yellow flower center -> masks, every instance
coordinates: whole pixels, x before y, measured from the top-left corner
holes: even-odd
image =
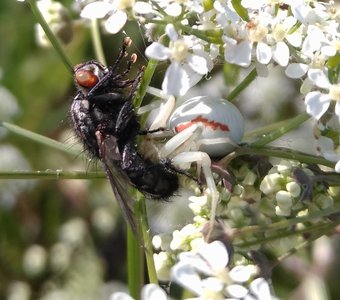
[[[177,40],[173,42],[172,43],[171,47],[172,53],[172,59],[179,62],[183,62],[186,58],[188,53],[188,46],[184,40]]]
[[[248,27],[249,29],[249,37],[251,41],[256,42],[260,42],[265,38],[268,33],[268,28],[260,24],[258,24],[253,27]]]
[[[278,42],[278,41],[282,41],[285,37],[287,32],[286,28],[281,24],[277,24],[274,28],[273,31],[273,35],[274,39]]]
[[[340,102],[340,84],[335,84],[337,85],[332,85],[329,90],[329,97],[333,100]]]

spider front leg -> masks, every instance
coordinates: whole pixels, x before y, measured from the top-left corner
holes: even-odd
[[[204,128],[201,124],[195,124],[178,133],[172,138],[161,148],[159,153],[161,158],[170,157],[173,164],[184,170],[189,168],[194,161],[197,165],[198,177],[202,169],[211,200],[211,206],[210,223],[208,237],[213,229],[213,225],[215,220],[217,206],[219,199],[219,195],[211,169],[211,159],[207,153],[195,150],[196,148],[195,141],[201,134]]]

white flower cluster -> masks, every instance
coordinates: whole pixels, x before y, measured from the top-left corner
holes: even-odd
[[[331,191],[323,189],[317,185],[315,180],[316,176],[312,171],[297,162],[282,160],[281,162],[273,167],[263,179],[260,185],[260,189],[265,196],[269,198],[269,202],[272,202],[272,198],[276,202],[275,211],[276,215],[285,217],[290,216],[306,209],[316,210],[317,209],[324,209],[332,206],[334,201],[331,195]]]
[[[201,240],[198,246],[190,251],[182,252],[177,256],[177,262],[169,271],[171,281],[187,289],[197,296],[189,299],[241,299],[254,300],[258,299],[265,300],[276,299],[271,292],[270,286],[266,279],[259,276],[259,270],[257,266],[250,264],[247,265],[239,264],[231,268],[227,267],[230,261],[230,256],[225,245],[220,241],[215,241],[209,244]],[[142,299],[146,300],[155,299],[168,299],[165,292],[156,285],[152,284],[145,286],[142,291]],[[111,296],[110,300],[125,299],[133,300],[126,293],[116,293]]]

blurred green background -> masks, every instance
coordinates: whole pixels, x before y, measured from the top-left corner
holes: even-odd
[[[105,179],[92,180],[0,180],[0,299],[37,299],[45,295],[45,300],[54,295],[60,295],[55,299],[105,299],[110,292],[110,287],[106,290],[102,283],[113,279],[126,280],[124,231],[118,210],[111,190]],[[31,131],[64,143],[76,153],[81,154],[81,148],[74,139],[70,126],[68,112],[75,90],[71,76],[53,49],[45,49],[37,45],[35,34],[36,22],[28,4],[10,0],[0,1],[0,64],[1,74],[0,115],[1,121],[8,121]],[[6,133],[1,127],[0,154],[0,171],[26,170],[43,171],[47,170],[80,171],[92,170],[101,172],[100,164],[80,158],[78,154],[72,155],[53,149],[12,133]],[[73,65],[94,58],[88,27],[73,24],[73,41],[64,48]],[[103,36],[103,42],[107,58],[113,60],[121,44],[122,35],[114,36]]]

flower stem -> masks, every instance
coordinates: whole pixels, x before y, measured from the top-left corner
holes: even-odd
[[[0,171],[0,179],[26,179],[24,180],[33,179],[40,179],[38,180],[45,179],[51,180],[73,179],[102,179],[107,178],[103,172],[93,172],[85,171],[87,172],[73,171],[52,170],[40,171],[14,171]]]
[[[73,76],[73,66],[72,64],[66,55],[59,41],[54,34],[45,20],[43,16],[38,8],[36,1],[37,0],[28,0],[29,3],[32,11],[41,27],[42,27],[45,33],[49,40],[61,59],[63,63],[72,76]]]
[[[1,122],[0,120],[0,126],[5,128],[11,132],[31,140],[55,149],[65,152],[74,156],[83,156],[79,154],[79,150],[76,149],[72,149],[68,146],[63,143],[57,141],[36,133],[7,122]]]
[[[149,60],[146,68],[145,69],[143,77],[141,81],[141,83],[134,99],[134,107],[138,108],[140,107],[147,90],[152,78],[158,63],[158,61],[153,59]]]
[[[95,52],[95,55],[98,61],[103,64],[106,65],[106,61],[102,45],[101,40],[100,33],[98,25],[98,20],[96,19],[91,19],[91,32],[92,40]]]
[[[276,222],[269,225],[253,225],[242,228],[237,228],[235,235],[239,236],[242,235],[261,232],[267,232],[270,230],[278,230],[290,227],[299,223],[309,222],[315,219],[320,219],[320,218],[329,216],[340,212],[340,203],[329,208],[311,213],[305,216],[297,217]]]
[[[127,255],[128,283],[129,293],[131,297],[137,300],[140,298],[140,290],[143,285],[144,281],[144,272],[143,253],[140,246],[139,242],[136,238],[130,227],[131,226],[127,226]]]
[[[257,147],[266,145],[282,136],[292,130],[295,129],[310,118],[310,115],[306,113],[302,113],[291,119],[284,125],[272,132],[262,138],[251,144],[251,146],[253,146]]]
[[[139,198],[136,204],[137,208],[137,213],[135,214],[139,216],[139,218],[141,231],[144,243],[146,260],[147,270],[148,270],[149,282],[152,283],[158,284],[158,280],[154,262],[153,257],[153,252],[150,234],[150,229],[149,229],[147,213],[145,203],[145,197],[143,196],[144,197],[139,197]]]
[[[255,68],[243,79],[243,80],[240,84],[229,93],[228,97],[228,101],[232,102],[243,90],[247,88],[250,84],[257,76],[257,72]]]
[[[252,241],[239,243],[234,243],[235,248],[236,247],[243,248],[248,248],[255,245],[261,245],[265,243],[284,238],[292,236],[303,236],[304,234],[311,233],[315,233],[320,231],[320,229],[323,233],[325,228],[329,230],[337,226],[339,222],[332,222],[330,223],[323,223],[310,226],[302,229],[303,230],[298,230],[278,231],[278,233],[279,234],[268,237],[261,239],[257,239]]]
[[[302,152],[292,150],[287,148],[279,147],[254,147],[251,145],[244,145],[238,148],[232,153],[218,162],[222,165],[227,165],[234,159],[239,156],[246,155],[256,155],[272,157],[276,157],[298,161],[302,163],[318,164],[326,166],[334,169],[335,165],[335,162],[330,161],[320,156],[310,155],[312,154],[306,154]]]
[[[317,232],[315,232],[309,236],[306,240],[296,246],[277,258],[276,262],[276,266],[286,258],[297,252],[299,250],[305,247],[322,236],[327,234],[328,233],[334,228],[336,224],[332,223],[327,223],[329,224],[322,224],[323,226],[321,227],[320,225],[320,230]]]

